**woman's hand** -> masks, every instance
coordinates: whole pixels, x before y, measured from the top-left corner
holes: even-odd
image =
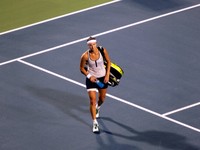
[[[106,75],[104,79],[104,83],[108,83],[109,79],[109,75]]]
[[[97,77],[92,76],[90,77],[90,81],[94,83],[94,81],[95,83],[97,79],[95,78]]]

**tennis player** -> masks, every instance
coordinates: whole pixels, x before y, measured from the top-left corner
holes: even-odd
[[[89,49],[84,52],[81,57],[80,64],[80,70],[86,77],[86,86],[90,101],[90,110],[91,116],[93,120],[93,132],[99,132],[99,125],[97,119],[99,116],[100,107],[103,103],[104,102],[108,86],[109,77],[110,71],[110,67],[111,63],[108,52],[104,47],[104,51],[105,59],[107,61],[107,65],[106,69],[104,65],[104,61],[103,57],[97,47],[97,42],[96,38],[90,36],[87,40],[87,44],[89,48]],[[97,83],[96,83],[98,80],[103,83],[103,87],[99,87]],[[98,90],[98,100],[97,102],[96,94]],[[84,67],[87,66],[87,69]]]

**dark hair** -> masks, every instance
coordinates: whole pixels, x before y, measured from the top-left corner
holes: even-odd
[[[89,37],[87,40],[87,42],[91,40],[95,40],[97,39],[93,37]]]

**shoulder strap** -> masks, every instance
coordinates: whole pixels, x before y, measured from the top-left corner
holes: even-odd
[[[104,48],[101,46],[99,46],[97,47],[101,54],[104,60],[105,60]]]

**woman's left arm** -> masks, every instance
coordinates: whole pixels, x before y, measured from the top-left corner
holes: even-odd
[[[108,52],[104,47],[104,53],[105,59],[107,63],[106,71],[106,75],[104,81],[106,84],[109,80],[110,70],[111,62]]]

